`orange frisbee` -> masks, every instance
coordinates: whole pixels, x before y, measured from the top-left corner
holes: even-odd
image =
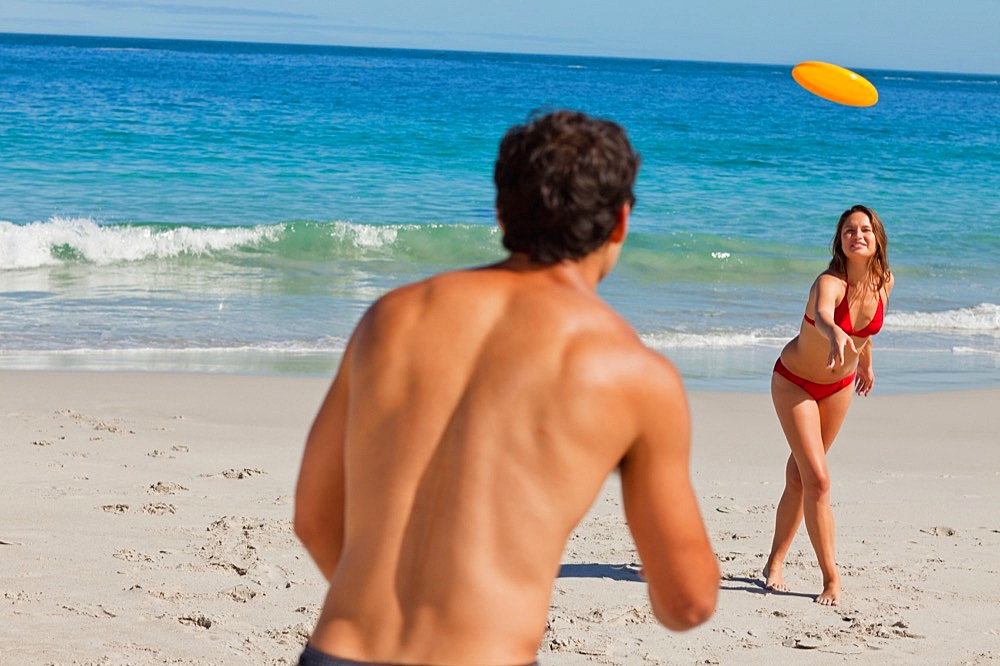
[[[792,76],[799,85],[816,95],[840,104],[861,107],[873,106],[878,100],[878,93],[875,87],[865,78],[848,69],[829,63],[808,60],[797,65],[792,70]]]

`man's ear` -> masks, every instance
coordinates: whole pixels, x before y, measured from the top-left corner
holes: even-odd
[[[625,202],[617,214],[617,219],[609,237],[610,242],[619,243],[623,242],[627,234],[628,226],[628,222],[631,210],[631,204]]]

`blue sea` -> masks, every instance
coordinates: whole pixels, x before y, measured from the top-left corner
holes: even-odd
[[[860,70],[880,91],[879,104],[865,109],[838,105],[806,93],[790,76],[791,66],[274,45],[262,44],[6,35],[0,43],[0,369],[85,369],[325,375],[334,371],[348,335],[368,304],[389,288],[446,269],[488,263],[504,256],[493,218],[492,164],[502,132],[534,111],[570,107],[615,120],[624,125],[643,159],[631,229],[621,264],[598,290],[639,332],[648,345],[674,360],[690,389],[765,391],[779,349],[798,329],[810,283],[825,267],[837,217],[850,205],[863,202],[881,213],[890,236],[889,259],[897,280],[883,331],[875,340],[876,392],[891,393],[1000,386],[1000,76]]]

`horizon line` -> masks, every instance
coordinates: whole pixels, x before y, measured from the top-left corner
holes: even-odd
[[[541,53],[529,51],[504,51],[414,47],[338,44],[319,44],[303,42],[253,41],[237,39],[219,39],[164,37],[144,37],[104,35],[16,32],[0,31],[0,39],[7,36],[99,40],[127,40],[165,43],[176,42],[198,44],[206,44],[285,47],[312,49],[358,49],[378,51],[413,52],[468,55],[523,56],[542,58],[581,58],[585,59],[652,62],[666,62],[787,68],[791,70],[797,63],[752,62],[732,60],[703,60],[642,56],[591,55],[575,53]],[[945,70],[916,70],[855,66],[850,69],[872,72],[902,72],[916,74],[945,75],[957,75],[973,77],[1000,77],[1000,73],[980,73]]]

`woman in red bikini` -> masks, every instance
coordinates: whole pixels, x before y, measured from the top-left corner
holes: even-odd
[[[873,210],[858,204],[841,214],[832,245],[833,257],[827,270],[812,284],[799,334],[784,347],[772,374],[771,393],[777,415],[791,450],[785,473],[785,487],[777,508],[773,544],[763,572],[767,589],[787,591],[781,568],[803,517],[822,572],[824,588],[815,601],[825,605],[837,605],[840,593],[840,581],[835,561],[834,524],[830,502],[830,478],[825,457],[844,420],[854,392],[867,397],[874,385],[871,337],[881,329],[885,309],[894,281],[887,262],[887,238],[882,222]]]

